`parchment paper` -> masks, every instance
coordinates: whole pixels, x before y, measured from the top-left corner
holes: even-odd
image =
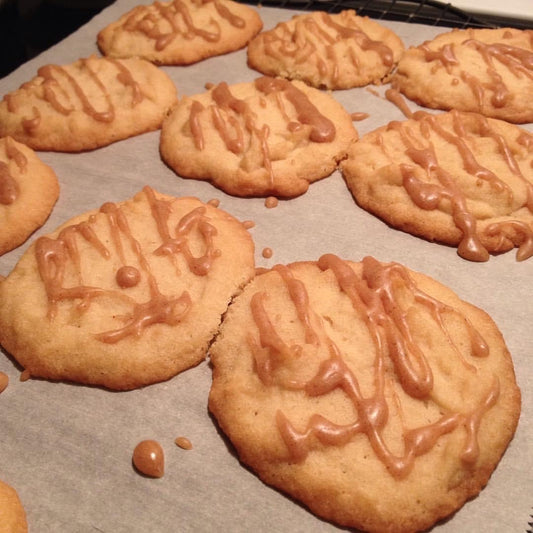
[[[117,393],[97,388],[39,380],[19,381],[21,369],[6,355],[0,355],[0,370],[10,375],[10,385],[0,397],[0,478],[17,489],[26,509],[31,533],[153,532],[322,532],[338,530],[267,485],[239,463],[231,446],[219,432],[206,407],[212,371],[206,362],[164,383],[129,392]],[[32,239],[49,232],[74,215],[100,206],[106,201],[120,201],[130,197],[146,184],[166,194],[198,196],[203,201],[220,198],[220,207],[242,220],[254,220],[256,225],[251,231],[256,244],[257,266],[267,266],[299,260],[314,260],[327,251],[358,262],[367,254],[383,261],[398,261],[449,286],[463,298],[488,312],[500,327],[512,355],[523,396],[523,411],[516,435],[485,490],[450,519],[434,528],[440,533],[462,532],[509,533],[526,531],[533,505],[531,334],[533,311],[533,259],[518,264],[511,252],[481,264],[466,262],[453,249],[396,231],[356,206],[339,173],[312,185],[306,194],[267,210],[262,199],[231,198],[208,183],[179,178],[161,162],[158,151],[159,131],[116,143],[93,152],[77,154],[40,153],[42,159],[54,168],[62,186],[59,200],[47,223],[24,245],[0,258],[0,275],[7,276]],[[35,76],[38,66],[49,63],[68,63],[98,52],[95,42],[97,31],[135,5],[131,0],[118,0],[71,36],[0,81],[0,96]],[[247,68],[244,50],[185,67],[163,68],[176,83],[180,96],[204,92],[205,83],[251,81],[260,74]],[[378,95],[364,88],[332,93],[351,112],[367,112],[371,117],[355,124],[361,135],[392,120],[405,119],[399,110],[383,98],[386,86],[376,88]],[[131,456],[136,443],[147,438],[159,440],[166,453],[166,474],[160,479],[143,478],[132,469]],[[382,21],[402,38],[407,45],[420,43],[447,29]],[[266,30],[296,13],[285,9],[258,8]],[[194,449],[185,452],[173,443],[182,434],[190,439]],[[265,260],[260,253],[265,246],[273,249],[273,257]]]

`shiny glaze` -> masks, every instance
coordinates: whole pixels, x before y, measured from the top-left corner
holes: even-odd
[[[160,444],[154,440],[144,440],[137,444],[133,452],[132,461],[137,471],[149,477],[160,478],[164,476],[164,451]]]
[[[335,52],[335,46],[342,41],[347,48],[347,55],[353,69],[359,70],[361,52],[374,52],[381,63],[387,67],[392,67],[394,61],[392,50],[382,42],[371,39],[360,27],[355,11],[347,10],[338,15],[331,15],[325,12],[321,12],[316,16],[309,15],[299,17],[295,24],[279,23],[275,29],[258,36],[263,42],[264,53],[278,61],[286,64],[288,57],[296,65],[304,63],[315,64],[320,76],[329,79],[331,83],[336,84],[343,69],[347,68],[344,58]]]
[[[239,157],[244,158],[248,152],[258,146],[262,160],[261,165],[267,172],[270,186],[273,187],[275,177],[272,166],[272,160],[269,146],[270,128],[268,124],[260,124],[257,120],[257,115],[250,107],[249,101],[235,97],[227,83],[222,82],[210,88],[211,103],[205,105],[193,99],[189,109],[188,124],[195,146],[199,150],[207,149],[203,128],[210,126],[214,128],[227,150]],[[334,141],[336,134],[335,125],[317,109],[304,92],[288,81],[264,76],[255,80],[254,86],[260,98],[266,97],[275,103],[285,121],[288,135],[298,133],[304,126],[308,126],[308,142],[327,143]],[[289,116],[287,101],[291,104],[293,111]]]
[[[183,0],[174,0],[170,2],[156,2],[149,6],[138,6],[132,10],[123,25],[125,30],[131,32],[140,32],[147,38],[153,41],[155,50],[161,51],[168,47],[175,39],[180,38],[188,41],[197,38],[213,43],[221,40],[221,29],[219,23],[211,17],[208,29],[194,25],[194,13],[205,5],[212,4],[215,8],[217,14],[220,18],[225,20],[236,29],[242,29],[247,25],[244,19],[234,14],[225,2],[217,0],[194,0],[190,2]]]
[[[182,449],[186,450],[190,450],[194,447],[193,446],[191,442],[187,437],[182,436],[175,438],[175,444]]]
[[[429,452],[443,436],[461,427],[464,435],[460,458],[465,465],[475,463],[479,455],[477,435],[483,416],[499,399],[499,380],[495,375],[491,386],[477,395],[477,404],[463,412],[442,408],[440,418],[416,427],[404,427],[401,439],[404,453],[391,452],[394,443],[388,443],[385,435],[392,408],[398,409],[397,403],[385,392],[391,380],[387,370],[391,363],[394,370],[394,380],[405,394],[422,402],[431,401],[434,387],[433,371],[422,346],[418,345],[404,306],[398,296],[406,291],[410,294],[414,305],[422,306],[432,318],[435,329],[443,334],[462,363],[464,372],[474,379],[478,369],[465,358],[446,325],[446,317],[454,315],[461,319],[470,340],[470,356],[474,358],[490,357],[488,345],[467,317],[454,308],[432,297],[419,288],[406,268],[396,263],[383,264],[370,257],[363,259],[361,275],[356,274],[351,265],[334,255],[326,254],[318,260],[318,269],[332,272],[341,292],[348,297],[356,314],[366,325],[374,345],[373,392],[363,393],[357,376],[325,329],[323,319],[316,314],[310,304],[306,285],[296,277],[290,267],[277,265],[274,269],[283,281],[303,331],[303,343],[316,346],[324,355],[314,376],[309,379],[294,378],[286,370],[286,366],[301,357],[303,346],[291,338],[290,345],[284,341],[267,311],[267,294],[261,291],[254,294],[250,303],[252,314],[258,333],[257,339],[251,334],[249,341],[254,358],[254,369],[265,386],[303,392],[310,399],[341,391],[354,406],[355,419],[352,423],[338,424],[317,413],[310,416],[304,429],[297,430],[280,408],[276,415],[276,424],[288,451],[291,462],[303,462],[311,451],[318,447],[343,446],[362,435],[366,437],[377,457],[394,477],[403,478],[409,475],[417,457]]]
[[[105,216],[112,243],[106,245],[95,232],[96,216],[92,217],[87,221],[65,227],[55,238],[41,237],[36,241],[35,252],[40,275],[45,288],[48,302],[48,318],[53,319],[57,314],[59,304],[64,301],[76,302],[80,312],[87,310],[93,300],[101,298],[122,302],[131,307],[131,312],[124,319],[124,327],[95,334],[98,340],[108,343],[115,343],[129,336],[138,336],[147,328],[155,324],[177,325],[188,312],[193,303],[188,292],[184,290],[181,295],[165,295],[161,293],[147,258],[131,231],[126,215],[119,205],[107,202],[99,210]],[[213,263],[220,254],[220,250],[216,249],[213,240],[217,232],[206,215],[206,206],[200,206],[183,216],[172,232],[169,226],[171,203],[164,199],[158,199],[148,186],[143,191],[150,206],[152,216],[161,240],[159,245],[155,244],[153,255],[166,257],[177,267],[176,258],[179,253],[184,258],[190,272],[197,276],[207,276]],[[103,261],[111,261],[111,247],[122,264],[117,269],[117,288],[106,288],[84,284],[81,266],[83,259],[78,246],[79,241],[86,243],[99,254]],[[150,293],[147,301],[137,302],[127,291],[121,289],[135,286],[143,277]],[[205,251],[202,255],[196,256],[190,251],[189,238],[193,232],[203,238]],[[127,265],[124,249],[127,245],[134,252],[138,266]],[[74,271],[79,281],[67,287],[65,279],[67,270]]]
[[[391,122],[386,129],[397,131],[404,146],[409,162],[400,164],[403,186],[411,199],[417,206],[425,210],[438,210],[441,200],[448,200],[452,206],[451,215],[455,225],[463,233],[457,251],[461,257],[474,261],[485,261],[489,259],[489,254],[483,243],[483,238],[497,236],[502,245],[509,239],[518,249],[517,260],[523,260],[533,255],[533,228],[525,223],[520,223],[512,219],[495,222],[479,232],[478,222],[468,206],[468,199],[455,180],[453,175],[442,166],[429,136],[431,132],[456,149],[462,160],[463,168],[474,180],[488,182],[495,195],[505,195],[510,201],[514,194],[504,180],[478,162],[468,142],[471,133],[465,130],[461,114],[452,110],[452,128],[444,128],[436,116],[423,112],[416,112],[410,116],[419,123],[420,133],[415,136],[407,123]],[[480,136],[493,139],[496,145],[496,150],[510,172],[522,182],[527,192],[524,208],[533,214],[533,184],[523,174],[510,148],[502,135],[492,128],[490,122],[481,115],[469,115],[469,120],[475,121],[475,127]],[[424,181],[417,177],[416,168],[423,169],[426,176],[434,178],[430,181]],[[526,138],[529,134],[522,132],[519,140],[531,149]],[[385,150],[379,136],[374,143]],[[395,94],[390,93],[388,97],[397,102]]]
[[[22,101],[26,99],[26,91],[33,93],[35,97],[43,101],[60,114],[67,116],[76,111],[80,111],[94,120],[103,123],[110,123],[114,121],[116,116],[116,111],[107,88],[98,72],[98,68],[95,63],[105,61],[114,67],[117,72],[116,79],[120,84],[131,90],[131,107],[138,105],[144,98],[140,87],[127,67],[121,61],[110,58],[99,58],[92,57],[80,59],[75,69],[53,64],[48,64],[39,68],[37,78],[20,86],[22,91],[7,94],[4,98],[7,104],[8,111],[15,113],[19,110]],[[32,133],[41,125],[41,113],[37,106],[33,106],[32,116],[24,117],[21,122],[25,132]],[[81,79],[82,75],[90,77],[93,87],[97,89],[97,96],[89,96],[84,89],[85,84]],[[96,101],[105,103],[105,110],[100,110],[96,108]]]
[[[469,86],[481,111],[488,101],[495,108],[501,108],[510,103],[513,98],[510,87],[505,83],[500,73],[502,69],[507,70],[514,80],[527,78],[533,81],[533,38],[530,37],[530,50],[508,44],[504,41],[514,36],[507,32],[500,42],[488,44],[475,38],[475,31],[466,31],[467,38],[460,43],[446,44],[437,49],[431,48],[431,43],[425,43],[419,47],[426,62],[432,62],[442,65],[450,75],[458,76],[465,83]],[[457,59],[457,50],[460,47],[468,48],[477,52],[483,67],[482,72],[487,74],[481,79],[470,71],[462,68],[461,62]],[[530,36],[533,35],[533,30],[525,30]]]

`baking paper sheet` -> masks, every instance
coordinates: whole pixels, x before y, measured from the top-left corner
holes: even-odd
[[[10,385],[0,397],[0,478],[17,489],[26,509],[31,533],[105,533],[227,532],[325,532],[338,530],[334,525],[321,521],[300,505],[266,485],[242,465],[206,410],[212,370],[207,361],[167,382],[128,392],[117,393],[97,388],[39,380],[19,381],[21,369],[6,355],[0,355],[0,370],[10,375]],[[316,260],[321,254],[330,252],[357,262],[369,254],[382,261],[398,261],[449,286],[464,299],[487,311],[500,327],[512,355],[523,396],[523,411],[516,435],[486,488],[451,518],[433,529],[440,533],[465,532],[506,533],[526,531],[533,508],[533,410],[531,377],[533,297],[533,259],[518,264],[512,252],[480,264],[468,262],[457,256],[455,249],[433,244],[390,228],[355,204],[339,173],[312,185],[306,194],[267,210],[262,199],[231,198],[208,183],[179,178],[159,159],[159,132],[153,132],[82,154],[40,153],[41,158],[55,169],[61,185],[60,199],[46,224],[24,245],[0,258],[0,275],[8,275],[23,252],[36,236],[49,232],[74,215],[100,206],[106,201],[120,201],[130,197],[147,184],[164,194],[197,196],[204,201],[219,198],[221,207],[241,220],[252,220],[258,267],[300,260]],[[0,96],[35,76],[38,67],[48,63],[69,63],[98,51],[95,43],[97,31],[135,5],[131,0],[118,0],[71,36],[0,81]],[[177,86],[180,96],[204,92],[206,83],[251,81],[260,74],[247,68],[244,50],[185,67],[164,67]],[[383,97],[385,87],[337,91],[332,94],[350,112],[369,112],[370,118],[355,124],[361,135],[392,120],[405,119],[399,110]],[[148,479],[137,474],[130,463],[134,446],[144,438],[160,441],[166,453],[166,473],[162,479]],[[417,44],[448,29],[383,21],[408,44]],[[296,13],[285,9],[258,8],[266,30]],[[190,439],[194,449],[185,452],[173,443],[180,434]],[[266,246],[273,249],[272,259],[263,258],[261,252]]]

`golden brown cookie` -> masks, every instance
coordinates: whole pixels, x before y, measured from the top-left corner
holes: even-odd
[[[176,198],[159,194],[146,187],[133,198],[118,204],[107,202],[100,209],[75,217],[49,236],[40,237],[28,250],[8,277],[0,283],[0,344],[33,376],[56,380],[66,380],[121,390],[132,389],[167,379],[202,361],[230,300],[254,274],[254,247],[250,236],[243,224],[225,212],[194,198]]]
[[[327,254],[317,261],[280,265],[254,279],[232,303],[210,353],[213,366],[213,380],[208,406],[237,450],[240,459],[263,480],[305,504],[314,513],[341,526],[376,532],[411,532],[424,530],[459,508],[484,487],[514,434],[520,412],[520,392],[516,384],[512,361],[498,328],[485,312],[465,302],[439,282],[396,263],[382,263],[368,256],[358,264]]]
[[[318,11],[295,16],[287,21],[279,23],[275,27],[256,36],[248,45],[248,63],[250,67],[268,75],[301,80],[316,88],[345,89],[362,86],[373,83],[378,85],[387,77],[398,61],[404,49],[401,39],[392,31],[367,17],[357,16],[355,10],[345,10],[334,15]]]
[[[252,82],[229,85],[225,82],[213,86],[208,92],[191,97],[184,97],[165,121],[162,127],[160,149],[163,160],[180,176],[209,181],[229,194],[240,196],[269,196],[292,197],[305,193],[310,183],[330,175],[345,156],[349,145],[358,137],[348,112],[331,96],[300,82],[292,82],[279,78],[261,77]]]
[[[423,106],[446,110],[455,109],[474,112],[516,123],[528,123],[533,121],[533,30],[522,30],[509,28],[489,29],[469,29],[460,30],[456,29],[439,35],[434,39],[416,47],[409,48],[402,57],[392,80],[394,86],[409,98]]]
[[[163,71],[147,61],[139,59],[128,59],[120,60],[91,56],[67,65],[46,65],[39,68],[37,76],[14,91],[5,95],[0,104],[0,136],[9,135],[36,150],[75,152],[94,149],[122,139],[160,128],[163,119],[177,100],[177,91],[172,81]]]
[[[0,138],[0,255],[5,253],[20,245],[38,228],[43,224],[51,212],[59,194],[59,185],[56,175],[52,169],[41,161],[33,150],[9,137]]]
[[[104,54],[113,57],[142,57],[157,64],[172,65],[185,65],[197,62],[212,56],[220,55],[243,48],[253,36],[261,30],[262,22],[258,13],[251,7],[229,0],[174,0],[137,6],[99,32],[98,37],[98,45]]]
[[[26,533],[28,530],[26,515],[24,508],[15,489],[0,480],[0,533]]]
[[[469,260],[487,261],[490,253],[501,253],[517,247],[517,260],[525,260],[533,255],[533,135],[518,126],[477,114],[453,111],[435,115],[419,112],[411,119],[401,122],[393,122],[366,135],[350,149],[349,157],[342,163],[342,172],[355,199],[360,206],[397,228],[432,241],[437,241],[458,247],[459,256]]]

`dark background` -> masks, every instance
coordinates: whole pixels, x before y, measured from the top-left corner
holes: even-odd
[[[0,0],[0,78],[4,77],[20,65],[61,40],[89,20],[106,6],[111,4],[114,0]]]

